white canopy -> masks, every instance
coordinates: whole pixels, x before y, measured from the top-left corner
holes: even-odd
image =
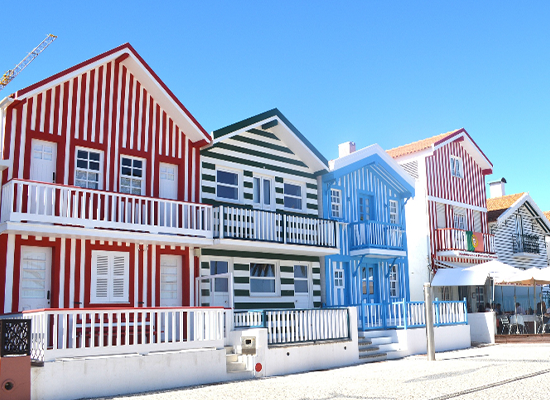
[[[528,286],[543,285],[550,284],[550,268],[545,268],[541,269],[535,267],[525,270],[517,270],[512,273],[504,275],[499,277],[499,279],[495,279],[495,284],[500,285],[519,285]]]
[[[451,269],[439,269],[436,273],[431,284],[433,286],[480,286],[485,285],[488,274],[487,272],[483,271],[470,270],[469,268],[455,268]]]
[[[485,272],[496,282],[504,281],[508,276],[512,276],[521,271],[521,270],[509,265],[496,260],[492,260],[481,264],[474,265],[465,269],[475,271],[481,271]]]

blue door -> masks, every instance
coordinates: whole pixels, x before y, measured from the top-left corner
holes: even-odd
[[[361,278],[362,302],[371,303],[379,303],[378,288],[378,266],[375,264],[368,264],[362,267],[361,272]]]

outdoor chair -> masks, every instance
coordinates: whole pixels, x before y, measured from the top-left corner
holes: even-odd
[[[515,328],[515,333],[518,334],[524,334],[526,333],[526,329],[524,321],[522,316],[520,315],[511,315],[510,318],[510,323],[509,334],[514,333],[512,332]]]
[[[499,319],[500,324],[499,329],[501,334],[503,334],[506,332],[510,333],[510,322],[507,316],[500,316]]]

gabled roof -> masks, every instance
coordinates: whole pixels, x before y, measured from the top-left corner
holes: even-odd
[[[328,161],[290,122],[277,108],[270,110],[214,131],[212,133],[214,140],[213,145],[221,141],[250,130],[257,129],[261,129],[273,133],[285,143],[292,151],[297,156],[316,172],[321,171],[326,171],[328,168]]]
[[[525,206],[533,218],[547,234],[550,234],[550,221],[545,214],[540,209],[531,197],[527,191],[522,193],[515,194],[489,199],[487,200],[488,222],[496,222],[501,224],[522,206]]]
[[[415,193],[415,186],[414,179],[400,166],[377,144],[373,144],[357,151],[329,162],[330,172],[323,176],[323,180],[336,179],[343,175],[367,165],[371,166],[380,176],[387,180],[390,185],[397,191],[407,193],[413,197]]]
[[[387,151],[390,156],[394,158],[397,158],[416,153],[429,149],[433,151],[454,141],[459,141],[463,147],[467,150],[470,155],[482,169],[488,174],[492,173],[492,169],[493,165],[466,131],[463,127],[460,129],[451,131],[444,133],[425,139],[405,145],[394,148]]]
[[[74,66],[18,91],[9,96],[16,100],[23,100],[45,90],[48,86],[54,86],[100,65],[114,60],[127,67],[160,105],[193,142],[199,142],[210,143],[212,139],[206,131],[191,114],[180,101],[128,42],[122,45]]]

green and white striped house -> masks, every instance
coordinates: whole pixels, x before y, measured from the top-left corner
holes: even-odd
[[[320,257],[338,253],[339,245],[337,222],[318,218],[321,196],[317,177],[327,172],[327,161],[310,143],[276,108],[213,132],[214,141],[211,146],[201,151],[202,173],[202,202],[214,205],[214,246],[202,249],[201,257],[199,303],[203,305],[233,307],[237,309],[310,308],[321,306]]]

